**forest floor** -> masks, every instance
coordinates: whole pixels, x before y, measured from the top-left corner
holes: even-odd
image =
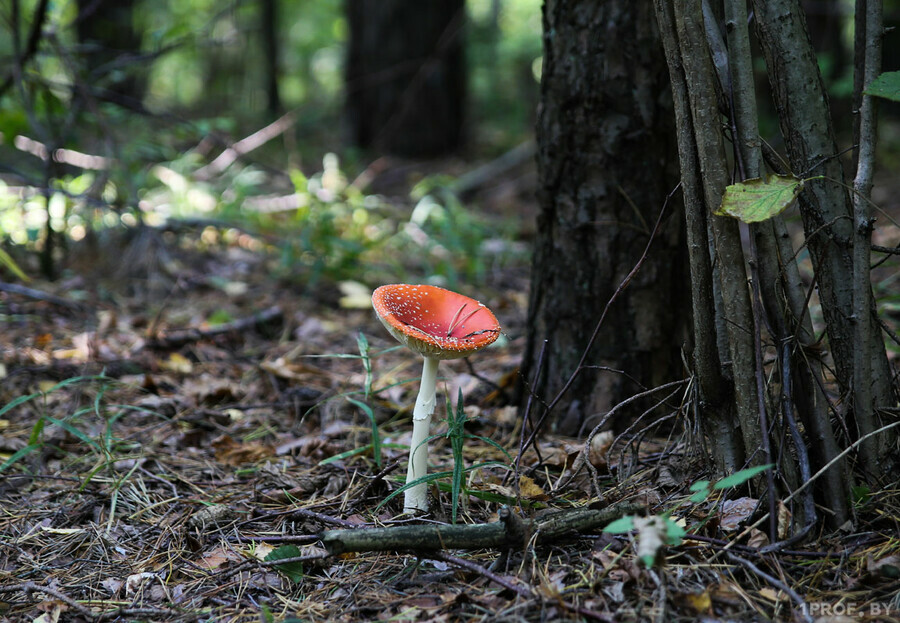
[[[375,621],[900,621],[900,488],[874,491],[856,507],[854,524],[834,533],[818,532],[803,542],[766,551],[769,541],[754,498],[724,499],[725,489],[693,503],[690,484],[704,479],[697,447],[679,423],[667,437],[598,435],[592,443],[543,433],[521,453],[523,424],[513,403],[519,357],[524,349],[528,265],[517,266],[489,275],[483,292],[463,292],[489,305],[504,326],[501,341],[466,361],[441,362],[440,394],[455,400],[460,390],[464,398],[466,445],[456,459],[442,408],[437,413],[430,470],[453,473],[455,460],[468,468],[455,504],[450,475],[432,483],[432,513],[422,520],[402,516],[402,495],[386,499],[402,485],[421,359],[395,344],[368,307],[368,292],[326,284],[314,293],[271,277],[270,257],[218,239],[201,244],[199,230],[161,235],[170,280],[160,296],[107,276],[73,272],[60,282],[27,284],[58,299],[0,291],[3,331],[0,379],[0,618],[11,621]],[[329,553],[321,539],[325,530],[450,524],[455,510],[458,525],[499,523],[508,539],[492,547]],[[670,517],[634,531],[603,532],[612,518],[635,509],[637,515]],[[610,515],[542,538],[543,522],[583,518],[585,509],[610,509]],[[687,388],[674,399],[673,412],[691,402]],[[788,531],[791,522],[782,515],[778,529]]]

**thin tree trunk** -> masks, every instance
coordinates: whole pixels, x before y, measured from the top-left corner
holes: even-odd
[[[827,98],[806,28],[804,16],[796,0],[753,0],[758,33],[766,59],[771,85],[794,173],[806,175],[823,175],[829,179],[808,182],[799,202],[808,244],[812,256],[831,349],[841,389],[846,393],[853,388],[855,343],[853,254],[854,230],[847,193],[842,185],[843,179]],[[869,360],[871,379],[872,403],[876,408],[891,405],[891,377],[881,333],[870,331],[865,346],[871,353]],[[885,445],[876,438],[872,439],[879,449],[860,452],[866,470],[873,474],[880,474],[885,460]],[[862,435],[876,428],[873,412],[860,409],[855,414],[858,435]],[[866,289],[866,299],[871,301],[871,287],[867,282],[860,285]]]
[[[716,338],[717,332],[716,310],[707,223],[708,211],[703,197],[702,176],[688,94],[688,88],[676,30],[673,8],[669,0],[654,0],[656,14],[669,71],[675,111],[683,196],[684,200],[690,273],[694,346],[692,359],[700,390],[699,415],[718,473],[723,474],[732,473],[744,466],[745,454],[739,427],[733,413],[733,386],[724,374]]]
[[[260,27],[264,52],[265,64],[265,86],[267,97],[267,108],[270,115],[275,118],[281,111],[282,107],[278,83],[279,73],[279,44],[277,23],[278,19],[278,0],[260,0]]]
[[[873,182],[877,133],[877,98],[862,94],[859,116],[859,141],[857,169],[852,199],[855,236],[853,242],[853,316],[855,323],[855,335],[853,391],[854,411],[860,434],[869,433],[877,427],[872,390],[873,375],[870,363],[874,348],[872,336],[875,325],[872,321],[874,305],[870,283],[871,238],[873,221],[871,217],[869,203]],[[864,12],[864,29],[855,36],[864,39],[864,57],[862,62],[863,88],[867,87],[881,72],[883,19],[881,0],[857,0],[857,12]],[[874,437],[861,445],[861,455],[879,457],[888,452],[884,437]],[[878,462],[863,462],[870,471],[879,469]],[[880,471],[871,471],[871,475],[880,475]],[[881,331],[876,329],[875,333],[880,339]]]
[[[761,440],[757,399],[754,347],[752,338],[753,324],[744,257],[737,223],[734,219],[710,214],[708,218],[712,229],[716,263],[719,270],[723,308],[716,312],[725,318],[731,360],[730,373],[734,383],[736,413],[748,458],[760,447]],[[707,208],[710,212],[718,208],[724,191],[730,180],[724,148],[715,84],[715,72],[707,45],[700,0],[676,0],[674,13],[676,19],[681,58],[685,68],[687,85]]]

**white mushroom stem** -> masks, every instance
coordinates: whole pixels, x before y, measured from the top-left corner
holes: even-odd
[[[435,409],[437,373],[439,358],[425,356],[423,370],[419,392],[413,412],[413,427],[407,476],[407,484],[421,478],[427,474],[428,450],[426,441],[430,432],[431,416]],[[427,483],[420,483],[410,488],[405,491],[404,511],[408,513],[428,512]]]

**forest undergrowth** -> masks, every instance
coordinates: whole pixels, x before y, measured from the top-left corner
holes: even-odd
[[[526,320],[528,266],[510,266],[488,273],[479,290],[458,286],[493,309],[504,330],[500,341],[467,360],[443,362],[438,401],[463,395],[466,443],[456,455],[445,412],[439,407],[431,453],[432,473],[465,469],[461,492],[455,493],[449,475],[431,481],[432,513],[422,520],[402,516],[402,496],[386,500],[403,482],[420,359],[397,346],[372,314],[367,290],[323,281],[314,289],[272,275],[272,258],[216,236],[215,230],[187,230],[162,236],[170,279],[160,292],[100,275],[74,272],[58,282],[35,284],[32,293],[0,292],[4,340],[0,368],[0,617],[12,621],[202,620],[235,621],[695,621],[900,621],[900,488],[866,491],[854,503],[854,523],[835,533],[816,532],[800,543],[766,548],[781,535],[766,535],[758,502],[739,482],[705,487],[697,423],[691,418],[695,390],[687,377],[657,395],[663,427],[635,426],[578,438],[557,437],[544,426],[532,440],[544,397],[537,397],[525,428],[513,403]],[[321,539],[324,530],[448,524],[455,513],[460,525],[499,523],[518,526],[518,538],[498,547],[330,553]],[[633,515],[629,529],[603,530],[607,522],[541,536],[552,515],[586,509]],[[790,528],[790,504],[778,518],[779,531]]]

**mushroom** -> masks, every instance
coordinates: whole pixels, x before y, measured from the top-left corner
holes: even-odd
[[[422,285],[393,284],[381,286],[374,291],[372,298],[373,307],[379,319],[394,337],[408,348],[425,356],[419,393],[413,410],[413,428],[407,477],[407,484],[422,478],[427,472],[427,440],[436,400],[436,384],[438,363],[442,359],[452,359],[465,357],[493,343],[499,336],[500,326],[493,313],[486,307],[474,299],[436,286]],[[420,483],[405,490],[404,511],[408,513],[428,512],[427,483]]]

